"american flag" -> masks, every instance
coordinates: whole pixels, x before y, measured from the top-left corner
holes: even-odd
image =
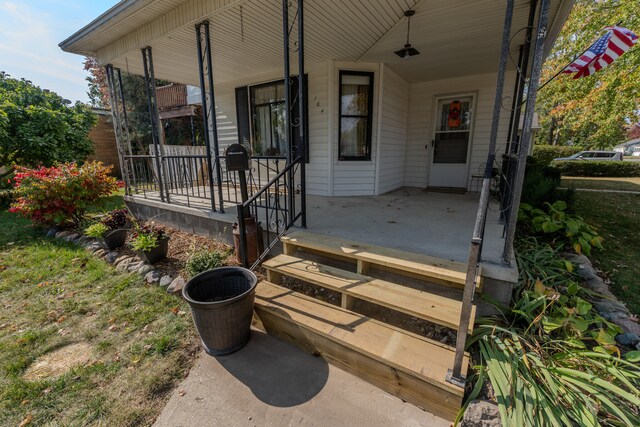
[[[579,57],[566,67],[562,72],[570,74],[575,73],[573,79],[591,75],[610,64],[635,44],[639,37],[629,29],[616,26],[604,28],[607,32],[594,43]]]

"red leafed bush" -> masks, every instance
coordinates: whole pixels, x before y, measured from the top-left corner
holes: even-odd
[[[11,206],[10,211],[18,213],[41,225],[58,225],[68,223],[76,225],[81,221],[88,206],[100,198],[110,195],[120,187],[115,177],[109,176],[112,166],[105,166],[100,162],[88,162],[79,167],[76,163],[66,163],[53,167],[42,167],[34,169],[23,167],[17,167],[15,176],[13,180],[16,200]]]

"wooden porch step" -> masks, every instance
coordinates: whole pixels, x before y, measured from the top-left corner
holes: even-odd
[[[353,298],[361,299],[419,318],[454,329],[458,329],[462,305],[461,301],[370,277],[287,255],[279,255],[261,264],[267,269],[269,282],[279,284],[281,276],[284,275],[336,291],[343,295],[343,308],[351,308]],[[473,322],[475,318],[475,305],[472,308],[469,332],[473,331]]]
[[[441,285],[456,288],[463,289],[465,284],[467,267],[466,263],[449,260],[395,249],[360,243],[329,236],[300,231],[296,231],[281,237],[285,254],[292,255],[299,249],[324,254],[339,259],[356,261],[358,273],[367,274],[369,267],[373,266],[399,274],[417,278]],[[478,275],[476,287],[476,292],[480,292],[482,288],[482,272],[480,268]]]
[[[357,376],[404,400],[446,419],[453,420],[461,406],[464,389],[444,381],[448,370],[452,367],[455,350],[450,347],[306,296],[268,282],[259,282],[256,291],[255,310],[261,327],[270,334],[296,345],[312,354],[319,354],[332,364]],[[465,356],[463,373],[465,376],[469,360]]]

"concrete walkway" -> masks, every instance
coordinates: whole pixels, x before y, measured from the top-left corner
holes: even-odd
[[[599,193],[609,193],[626,194],[639,195],[640,191],[628,190],[621,190],[603,189],[599,189],[577,188],[573,188],[573,190],[578,191],[592,192]],[[569,189],[566,187],[561,187],[561,189]]]
[[[312,356],[292,346],[254,329],[250,342],[245,348],[232,355],[215,358],[202,353],[189,375],[177,388],[155,424],[159,427],[242,426],[361,426],[365,427],[390,426],[450,426],[450,423],[401,400],[344,371],[327,364],[322,358]]]

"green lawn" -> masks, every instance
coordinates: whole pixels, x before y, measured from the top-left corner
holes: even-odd
[[[610,190],[640,191],[640,177],[618,178],[572,177],[562,177],[562,186],[569,187],[587,189]]]
[[[187,305],[179,298],[169,295],[160,287],[148,285],[136,274],[118,274],[111,265],[97,258],[76,245],[45,238],[26,221],[6,212],[0,212],[0,321],[0,425],[15,426],[26,420],[32,425],[99,425],[114,426],[149,425],[155,420],[172,390],[192,365],[197,343]],[[40,357],[67,345],[83,343],[89,348],[90,361],[76,367],[59,377],[28,381],[23,377],[27,368]],[[121,196],[113,196],[109,201],[109,209],[123,204]]]
[[[640,314],[640,260],[639,256],[640,240],[640,195],[629,194],[582,192],[577,191],[576,196],[576,212],[584,218],[586,222],[594,226],[605,239],[603,243],[604,250],[593,250],[590,258],[598,268],[602,269],[611,281],[610,287],[612,291],[621,301],[625,302],[631,311],[636,314]]]

